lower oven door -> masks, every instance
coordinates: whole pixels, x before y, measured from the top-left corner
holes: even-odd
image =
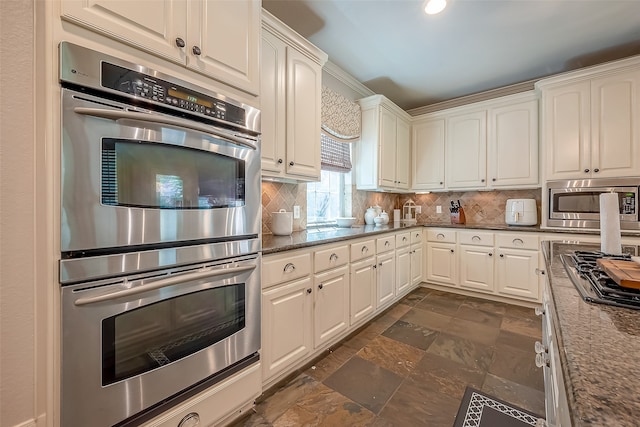
[[[207,264],[117,279],[62,287],[62,425],[66,427],[81,426],[111,426],[144,411],[255,354],[260,346],[260,254],[216,264]]]

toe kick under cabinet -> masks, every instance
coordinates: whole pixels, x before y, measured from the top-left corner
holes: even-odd
[[[501,299],[513,299],[535,303],[541,301],[541,290],[539,240],[538,234],[533,232],[497,232],[485,230],[461,230],[429,228],[427,232],[427,281],[434,284],[460,289],[466,293],[470,292]]]
[[[386,233],[307,248],[264,255],[262,266],[262,341],[261,356],[263,380],[263,387],[269,387],[296,369],[300,368],[397,301],[422,282],[422,261],[415,257],[422,257],[422,229],[418,227],[409,230]],[[397,274],[396,264],[398,260],[403,266],[404,274]]]

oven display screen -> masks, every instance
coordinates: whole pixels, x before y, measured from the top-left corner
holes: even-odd
[[[246,303],[245,294],[245,283],[240,283],[191,293],[143,306],[102,320],[102,382],[103,386],[153,370],[186,357],[225,339],[245,328]]]
[[[209,108],[213,108],[213,103],[207,100],[199,98],[193,95],[180,91],[178,91],[172,88],[169,88],[168,91],[169,96],[173,97],[201,105]]]

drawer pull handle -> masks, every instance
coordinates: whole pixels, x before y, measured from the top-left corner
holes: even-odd
[[[537,316],[541,316],[545,314],[545,312],[544,308],[540,307],[535,307],[534,311]]]
[[[368,248],[367,246],[363,246],[361,250],[362,255],[363,254],[367,253],[369,249]]]
[[[475,235],[472,237],[472,241],[476,242],[481,241],[481,238],[479,236]]]
[[[536,354],[544,353],[548,353],[548,348],[545,347],[540,341],[536,341],[534,347]]]
[[[537,268],[536,267],[535,272],[538,275],[546,275],[545,270]]]
[[[181,421],[179,422],[178,427],[194,427],[200,424],[200,419],[199,414],[195,412],[192,412],[183,417]]]
[[[420,237],[420,234],[418,233],[416,233],[415,237],[418,238]]]
[[[283,271],[286,273],[290,273],[294,271],[295,271],[295,265],[292,263],[287,263],[284,268]]]
[[[405,238],[404,236],[402,239],[403,242],[406,242],[407,240],[406,236]]]
[[[441,233],[438,233],[436,237],[437,237],[437,239],[441,240],[445,238],[445,235]]]
[[[385,241],[385,247],[389,246],[390,244],[390,242],[389,241]]]
[[[549,358],[546,354],[542,353],[537,353],[535,359],[535,363],[538,368],[545,367],[550,367],[550,362]]]
[[[339,257],[336,253],[332,253],[329,259],[331,260],[329,261],[337,261]]]
[[[513,244],[517,246],[521,246],[524,245],[524,241],[522,239],[518,238],[514,239],[513,240]]]

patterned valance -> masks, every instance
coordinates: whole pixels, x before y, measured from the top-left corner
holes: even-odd
[[[322,103],[321,116],[322,130],[336,140],[347,143],[356,141],[360,138],[361,116],[360,106],[343,95],[324,86],[322,88]]]

